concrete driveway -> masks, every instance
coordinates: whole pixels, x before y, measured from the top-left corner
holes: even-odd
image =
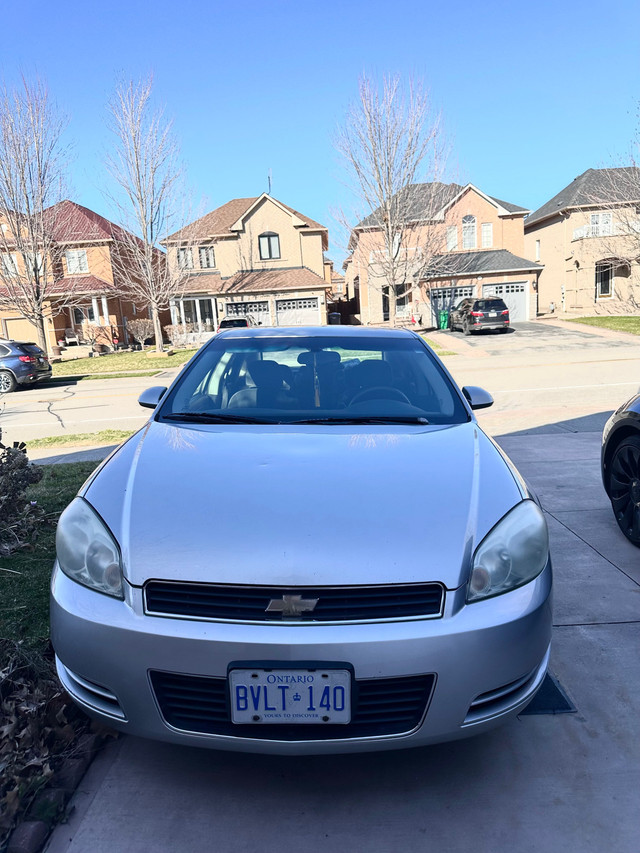
[[[202,751],[124,737],[110,745],[91,767],[75,798],[70,820],[56,829],[48,847],[49,853],[208,853],[213,850],[228,853],[315,853],[319,850],[350,850],[371,853],[466,851],[524,853],[559,850],[565,853],[637,853],[640,827],[640,740],[637,736],[640,701],[639,664],[640,551],[627,542],[617,528],[599,479],[599,441],[606,412],[595,412],[586,420],[549,423],[499,437],[500,441],[539,494],[549,522],[556,581],[551,669],[577,711],[569,714],[525,715],[485,737],[404,752],[350,756],[285,758]]]
[[[444,337],[454,341],[461,340],[475,351],[485,352],[493,355],[518,354],[543,351],[550,349],[559,354],[574,352],[586,347],[593,351],[619,349],[638,345],[636,337],[629,334],[609,331],[563,321],[544,321],[516,323],[505,333],[491,331],[475,333],[465,337],[462,332],[446,332]]]

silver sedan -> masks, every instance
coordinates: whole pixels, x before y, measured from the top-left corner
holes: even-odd
[[[492,404],[491,396],[477,387],[459,389],[425,342],[414,332],[330,327],[291,329],[236,329],[222,332],[198,352],[169,389],[149,388],[139,402],[153,410],[149,423],[101,464],[60,518],[52,590],[52,635],[60,680],[79,706],[108,724],[132,734],[219,749],[296,754],[387,749],[422,745],[478,734],[516,715],[530,702],[544,678],[549,657],[552,582],[546,523],[538,504],[512,464],[478,425],[472,410]]]

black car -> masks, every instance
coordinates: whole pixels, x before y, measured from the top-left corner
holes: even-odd
[[[465,335],[470,335],[472,331],[489,330],[498,330],[502,332],[507,332],[510,324],[509,309],[503,300],[498,297],[484,297],[479,299],[473,298],[465,298],[450,312],[449,321],[449,329],[454,331],[459,327]]]
[[[32,342],[22,342],[10,340],[0,340],[0,393],[7,393],[13,391],[19,386],[27,386],[51,377],[52,369],[47,356],[39,346]]]
[[[250,328],[259,325],[250,315],[243,315],[245,316],[227,317],[221,320],[217,330],[218,332],[225,329],[232,328]]]
[[[615,518],[621,530],[630,542],[640,548],[640,393],[621,406],[606,423],[603,434],[601,456],[601,468],[604,487],[611,502]]]

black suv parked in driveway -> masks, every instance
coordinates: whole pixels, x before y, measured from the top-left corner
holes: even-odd
[[[459,327],[465,335],[470,335],[472,331],[477,331],[485,329],[496,329],[506,333],[510,324],[508,307],[500,297],[485,297],[479,299],[469,298],[463,299],[451,312],[449,318],[449,328],[453,331]]]
[[[51,378],[52,369],[47,357],[41,348],[32,342],[21,342],[10,340],[0,340],[0,393],[6,393],[15,390],[18,385],[29,386],[41,380]]]

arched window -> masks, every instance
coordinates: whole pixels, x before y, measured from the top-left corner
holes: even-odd
[[[273,232],[265,232],[259,236],[259,249],[260,259],[280,259],[280,254],[279,235]]]
[[[471,215],[463,216],[462,225],[463,249],[476,249],[476,218]]]

